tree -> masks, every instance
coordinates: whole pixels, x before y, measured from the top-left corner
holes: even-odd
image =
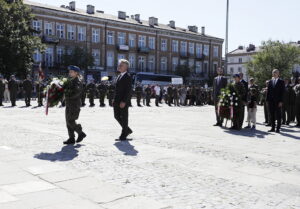
[[[300,48],[292,44],[287,44],[283,42],[277,41],[272,41],[271,40],[262,43],[261,51],[254,55],[252,60],[247,64],[248,74],[256,80],[258,85],[263,86],[265,85],[265,81],[270,79],[272,75],[272,70],[277,69],[279,70],[282,78],[290,78],[292,75],[292,69],[294,65],[300,62]]]
[[[183,77],[184,84],[185,82],[186,84],[186,80],[190,75],[191,74],[190,69],[187,65],[178,65],[176,69],[175,74],[176,75]]]
[[[23,77],[31,71],[33,62],[33,54],[35,50],[43,51],[44,47],[39,37],[33,35],[34,31],[31,26],[34,19],[34,17],[31,13],[30,8],[24,5],[22,1],[10,1],[0,0],[0,43],[0,73],[7,77],[13,74]]]
[[[90,67],[93,67],[94,65],[94,59],[91,53],[89,53],[85,50],[79,47],[75,47],[71,54],[64,54],[63,58],[63,62],[64,66],[75,65],[79,67],[80,67],[81,70],[87,70],[89,66]]]

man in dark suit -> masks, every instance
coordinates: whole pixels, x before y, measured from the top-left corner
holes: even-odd
[[[222,126],[223,120],[223,118],[220,118],[218,114],[218,108],[219,98],[221,91],[221,89],[226,88],[227,84],[227,77],[226,79],[223,75],[223,70],[222,68],[218,68],[217,72],[218,74],[218,76],[214,78],[213,87],[213,99],[215,107],[216,118],[217,122],[214,126]]]
[[[130,75],[127,71],[129,66],[129,62],[125,59],[121,59],[118,66],[119,76],[117,77],[116,84],[115,94],[113,103],[114,111],[114,116],[117,121],[118,121],[122,128],[122,132],[118,140],[123,141],[127,140],[127,136],[131,134],[132,130],[128,127],[128,109],[132,91],[132,80]]]
[[[245,75],[242,73],[243,72],[239,73],[241,80],[241,82],[244,86],[245,92],[246,90],[245,94],[246,93],[244,97],[242,99],[243,103],[242,112],[241,118],[242,116],[242,121],[244,121],[245,113],[245,107],[247,104],[247,100],[249,89],[248,82],[245,81],[243,77]]]
[[[282,116],[282,110],[284,94],[285,89],[285,85],[284,81],[279,78],[279,70],[275,69],[274,69],[272,73],[273,74],[273,78],[269,83],[267,95],[267,99],[269,106],[271,121],[272,128],[268,131],[271,132],[275,132],[275,125],[277,119],[277,123],[276,132],[280,133],[281,124]]]

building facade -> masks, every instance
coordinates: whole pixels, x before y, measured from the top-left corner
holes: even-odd
[[[222,49],[223,39],[206,35],[204,26],[199,33],[197,26],[190,26],[186,29],[175,27],[175,21],[171,21],[168,25],[158,23],[158,19],[154,17],[150,17],[148,21],[141,20],[139,14],[127,16],[125,12],[119,11],[117,16],[106,14],[102,11],[96,10],[93,5],[87,5],[86,11],[76,8],[75,2],[70,2],[68,6],[55,7],[27,1],[23,2],[30,6],[35,17],[32,25],[35,30],[40,31],[39,35],[47,47],[43,54],[37,51],[34,54],[34,59],[36,63],[42,62],[47,74],[60,74],[63,70],[62,61],[64,53],[71,54],[72,50],[77,46],[86,50],[94,56],[94,66],[84,70],[87,75],[93,74],[95,76],[114,76],[118,60],[122,58],[128,59],[130,63],[130,72],[151,72],[161,74],[173,74],[178,65],[188,65],[191,71],[191,80],[199,81],[205,80],[214,75],[216,71],[217,67],[221,66],[222,56]]]

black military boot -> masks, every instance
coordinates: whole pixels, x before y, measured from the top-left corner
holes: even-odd
[[[75,138],[73,137],[71,138],[70,138],[66,141],[63,142],[63,144],[70,145],[71,144],[75,144]]]
[[[82,141],[86,136],[87,135],[83,132],[81,132],[78,136],[76,143],[77,142],[78,143]]]

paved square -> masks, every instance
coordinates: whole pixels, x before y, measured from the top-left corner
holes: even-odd
[[[168,207],[181,209],[190,208],[210,208],[293,209],[300,208],[300,132],[299,128],[284,126],[281,134],[271,134],[267,133],[268,128],[260,123],[257,126],[257,131],[245,130],[239,132],[211,126],[215,123],[214,108],[210,106],[198,107],[145,107],[139,108],[135,106],[130,110],[129,123],[134,132],[130,142],[114,142],[121,130],[114,118],[112,108],[88,107],[82,108],[79,120],[88,136],[83,143],[73,146],[63,146],[61,142],[67,138],[63,108],[53,108],[49,110],[49,115],[45,116],[43,108],[0,108],[1,121],[0,132],[0,147],[4,147],[8,151],[19,151],[47,164],[51,162],[54,166],[27,166],[22,169],[50,180],[53,172],[52,182],[63,180],[60,184],[72,192],[72,184],[68,185],[68,176],[71,181],[86,182],[79,178],[92,178],[85,175],[92,175],[100,181],[128,191],[129,197],[123,196],[121,200],[115,200],[109,204],[97,205],[106,208],[117,208],[124,205],[131,201],[137,200],[134,205],[142,205],[144,201],[149,202],[157,201],[158,208]],[[96,191],[101,191],[101,184],[90,185],[97,181],[92,180],[87,182],[86,188],[77,188],[74,192],[82,195],[82,191],[90,188]],[[61,166],[78,170],[79,174],[63,176],[63,171]],[[262,107],[258,109],[258,123],[263,121]],[[103,202],[98,197],[87,194],[89,200]],[[20,193],[24,188],[20,188],[11,194]],[[80,175],[81,170],[88,171],[88,174]],[[48,208],[60,208],[60,205],[53,206]],[[15,158],[12,162],[18,162],[19,158]],[[85,187],[85,183],[81,183],[80,187]],[[2,168],[6,164],[0,164]],[[19,106],[24,105],[19,102]]]

